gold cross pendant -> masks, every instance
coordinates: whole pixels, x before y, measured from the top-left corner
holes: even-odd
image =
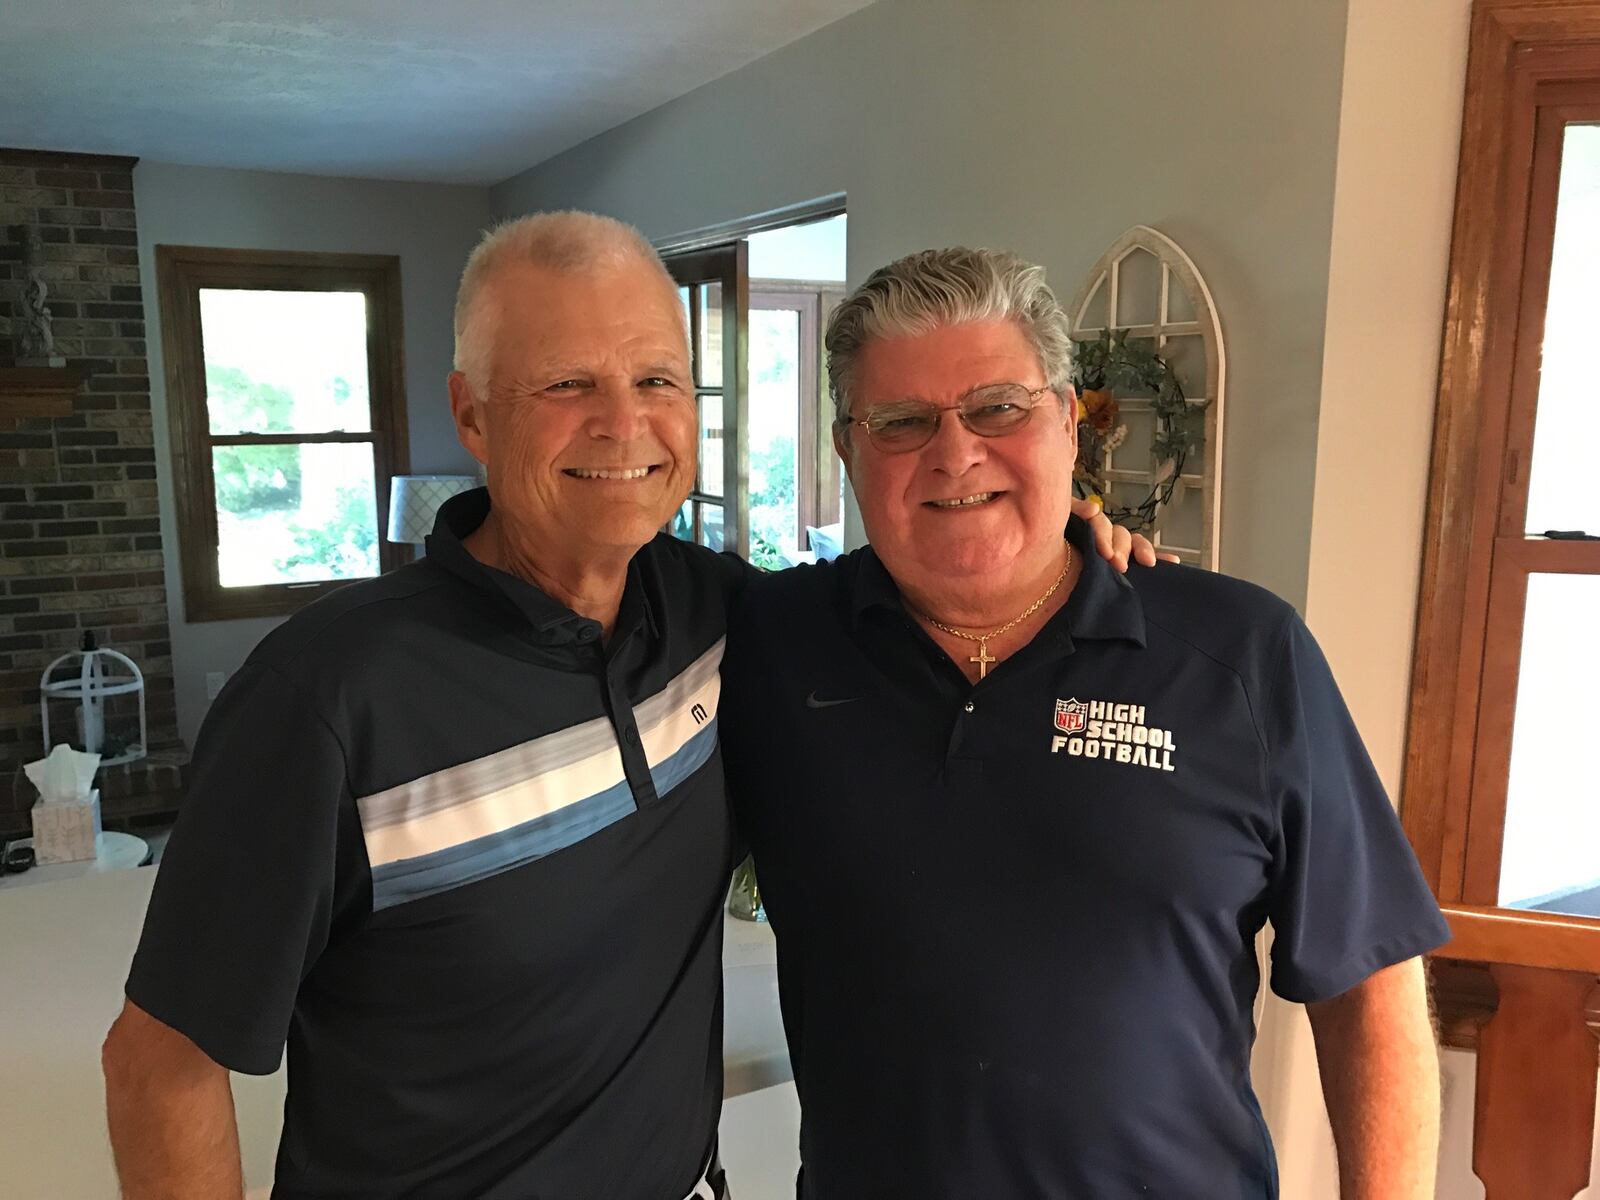
[[[980,639],[980,652],[978,656],[969,657],[969,661],[978,664],[980,669],[980,680],[986,677],[988,665],[999,660],[987,654],[986,639]]]

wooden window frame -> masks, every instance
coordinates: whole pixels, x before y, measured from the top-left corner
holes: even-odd
[[[1548,144],[1556,107],[1575,101],[1574,81],[1600,78],[1600,5],[1533,0],[1476,0],[1473,16],[1435,429],[1401,809],[1403,822],[1456,936],[1438,955],[1435,969],[1442,1033],[1447,1044],[1475,1048],[1480,1026],[1497,1001],[1488,973],[1530,968],[1600,974],[1600,920],[1498,908],[1497,895],[1511,729],[1528,573],[1600,571],[1600,544],[1546,541],[1523,534],[1537,376],[1527,365],[1542,341],[1559,155]]]
[[[665,263],[678,286],[690,289],[689,328],[690,362],[696,409],[696,482],[687,499],[694,515],[690,540],[702,545],[702,512],[707,505],[723,510],[722,549],[748,559],[748,456],[742,435],[747,417],[748,331],[738,315],[748,308],[748,250],[744,241],[663,255]],[[719,497],[701,489],[699,473],[699,409],[706,396],[716,396],[722,401],[723,493]],[[704,383],[701,301],[705,287],[720,284],[722,344],[721,371],[717,385]]]
[[[394,256],[275,251],[157,245],[156,264],[162,323],[180,561],[186,620],[200,622],[286,615],[354,579],[223,588],[219,578],[218,541],[211,448],[217,444],[353,442],[373,445],[380,571],[386,572],[412,559],[411,549],[386,540],[390,478],[409,471],[399,258]],[[202,288],[313,291],[359,291],[367,297],[367,344],[372,431],[347,434],[213,436],[209,431],[199,293]]]

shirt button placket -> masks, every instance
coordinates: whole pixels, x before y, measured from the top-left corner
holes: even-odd
[[[622,754],[625,773],[637,801],[647,803],[657,799],[647,759],[642,750],[642,739],[636,723],[636,718],[625,687],[619,677],[620,670],[614,661],[606,664],[605,681],[609,702],[612,722]]]

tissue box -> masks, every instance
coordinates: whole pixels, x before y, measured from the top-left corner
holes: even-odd
[[[97,856],[97,838],[101,830],[100,792],[95,788],[86,801],[36,802],[32,810],[33,845],[36,864],[43,865],[93,859]]]

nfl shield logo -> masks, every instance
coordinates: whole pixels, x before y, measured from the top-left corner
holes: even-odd
[[[1078,733],[1084,731],[1086,724],[1087,705],[1074,699],[1068,700],[1057,699],[1055,707],[1054,723],[1057,728],[1066,733]]]

